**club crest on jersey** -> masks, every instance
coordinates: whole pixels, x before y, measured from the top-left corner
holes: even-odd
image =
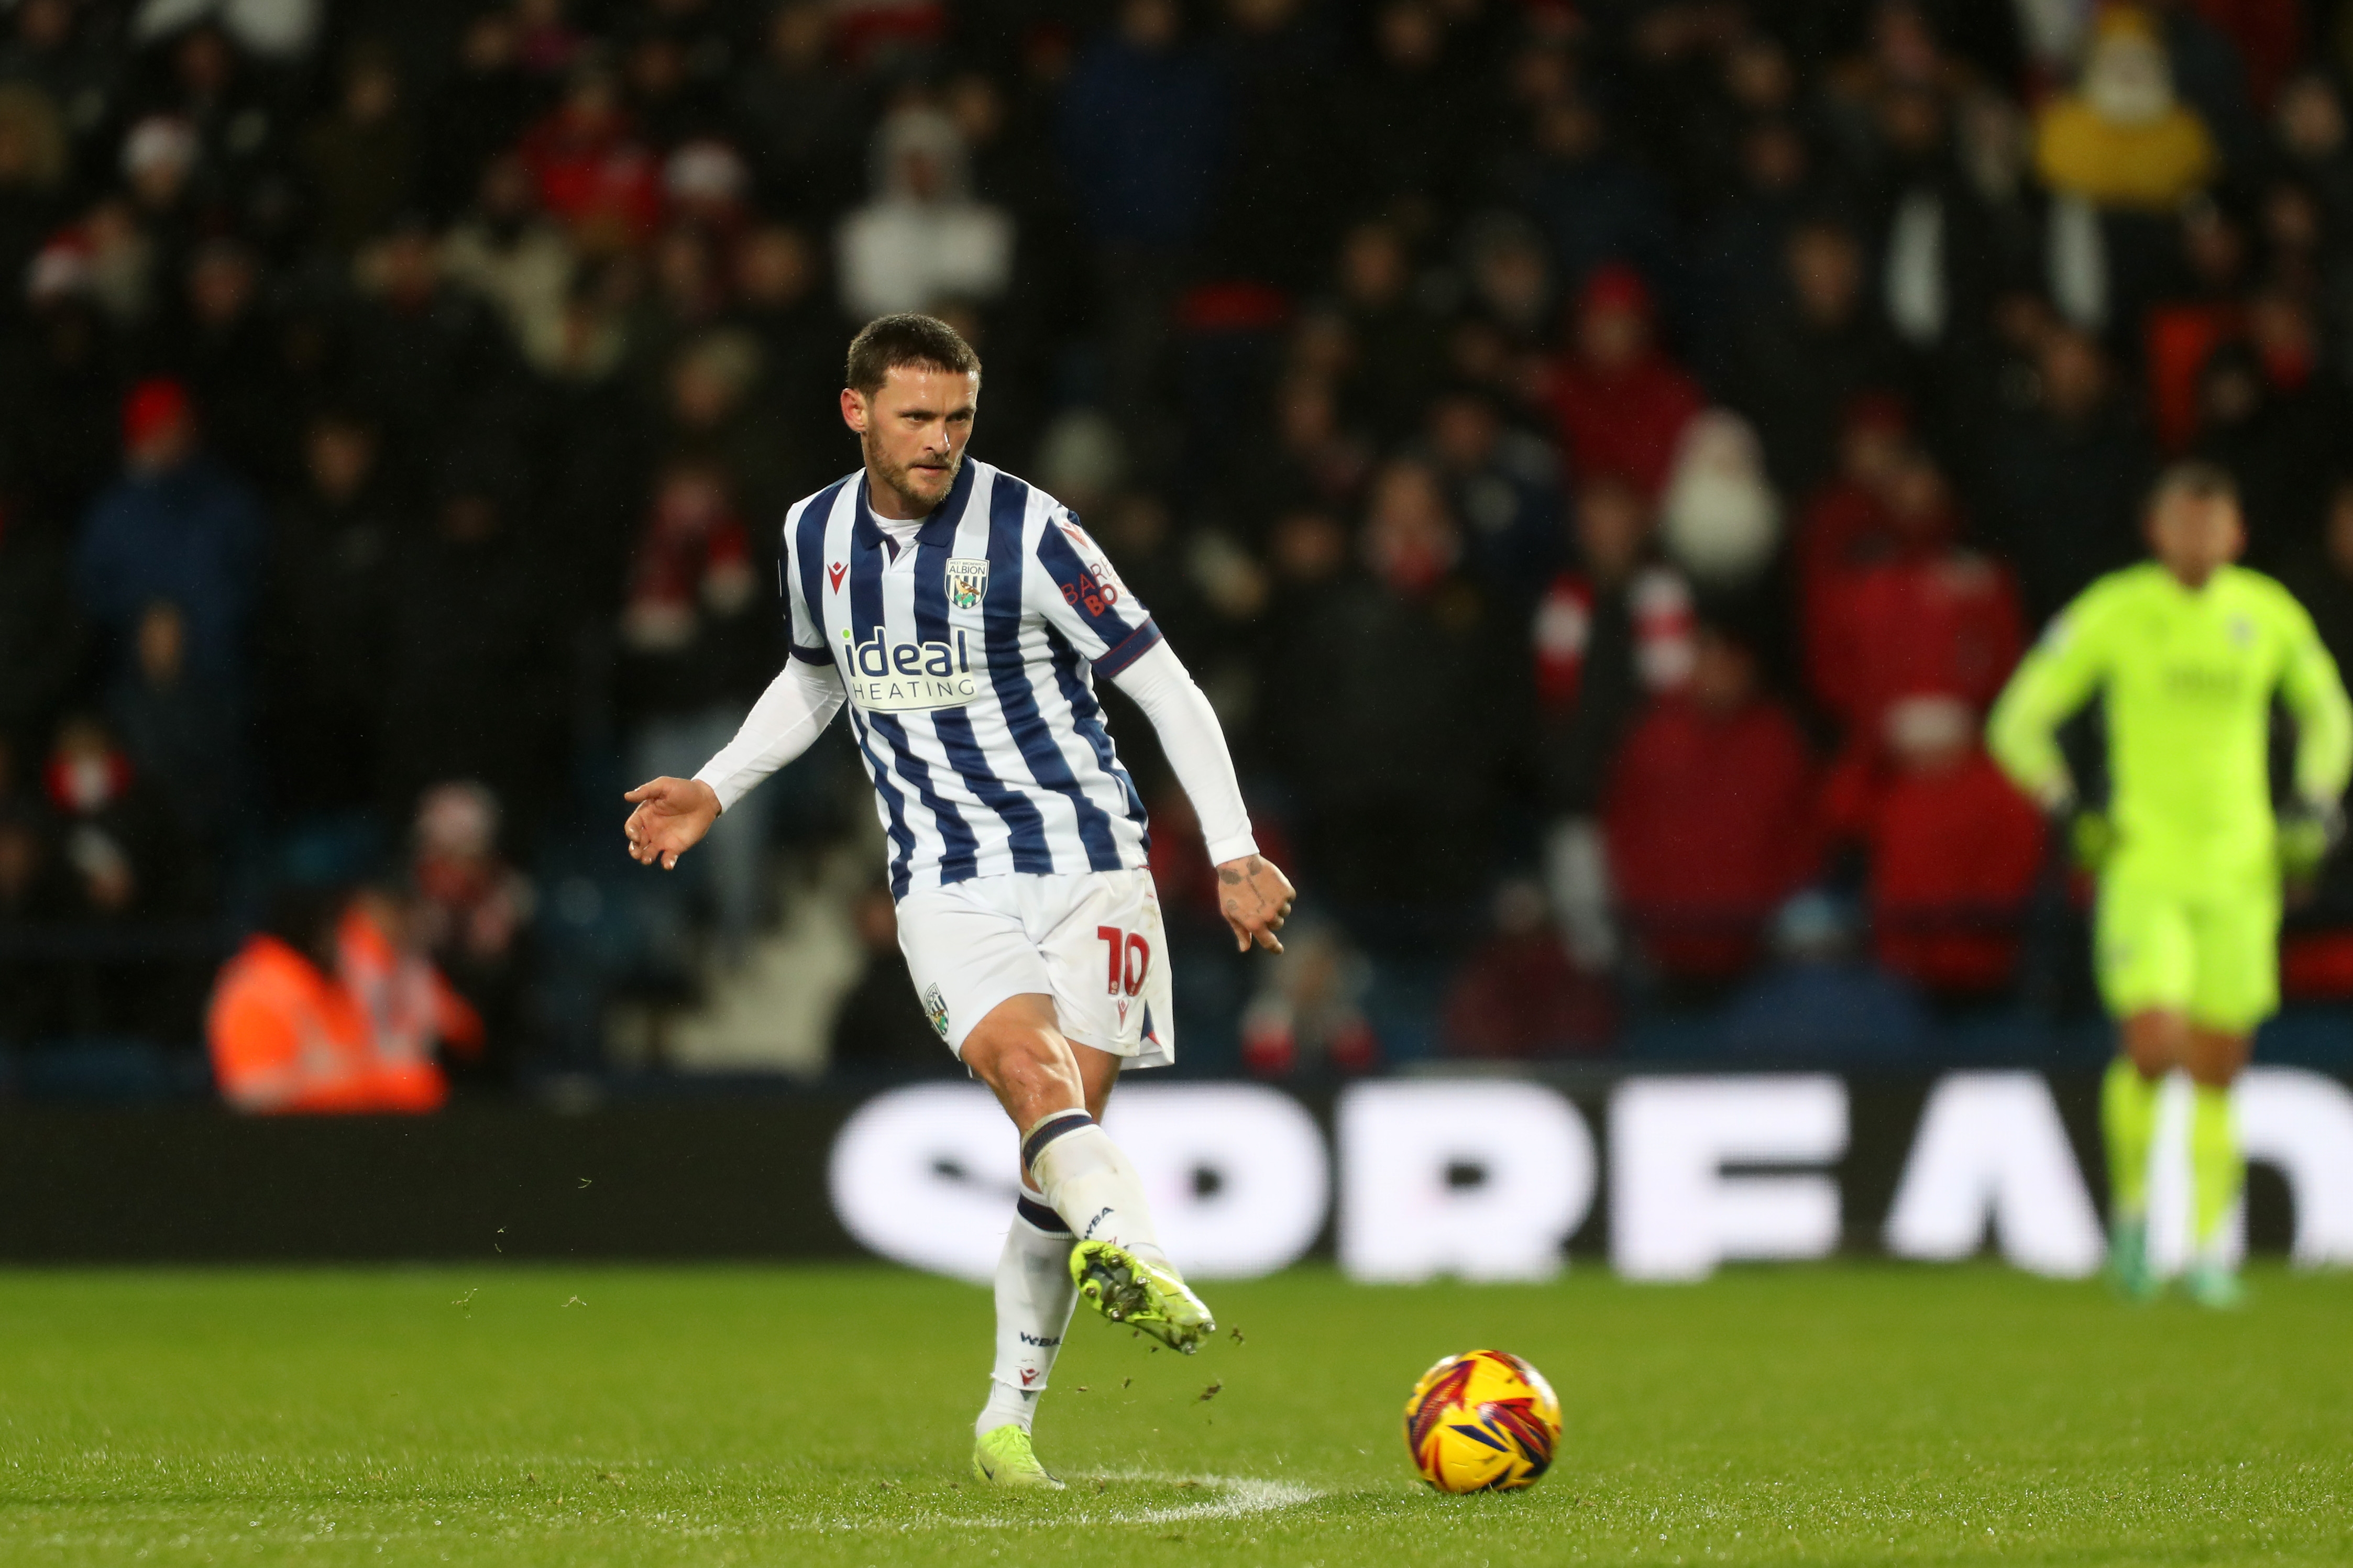
[[[985,558],[950,558],[945,563],[945,591],[951,604],[955,609],[968,610],[977,606],[985,596],[989,574],[989,562]]]
[[[944,1041],[948,1037],[948,1010],[939,985],[935,983],[928,987],[923,998],[925,1014],[932,1026]]]

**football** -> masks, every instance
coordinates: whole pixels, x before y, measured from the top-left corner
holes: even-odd
[[[1405,1408],[1406,1438],[1416,1467],[1431,1487],[1447,1493],[1520,1489],[1533,1483],[1550,1467],[1560,1433],[1559,1402],[1546,1381],[1530,1363],[1506,1352],[1481,1349],[1446,1357],[1430,1368],[1418,1381]]]

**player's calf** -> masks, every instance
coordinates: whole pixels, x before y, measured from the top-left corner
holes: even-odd
[[[1215,1326],[1207,1309],[1186,1285],[1157,1241],[1138,1174],[1116,1143],[1082,1110],[1046,1117],[1028,1131],[1022,1152],[1039,1188],[1075,1237],[1069,1268],[1081,1299],[1114,1321],[1129,1324],[1181,1351],[1191,1351]]]

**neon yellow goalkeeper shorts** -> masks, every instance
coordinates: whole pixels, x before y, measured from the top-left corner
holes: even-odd
[[[2102,879],[2096,909],[2094,961],[2101,992],[2110,1012],[2119,1018],[2147,1010],[2181,1011],[2197,1026],[2237,1033],[2250,1031],[2278,1008],[2278,933],[2282,906],[2276,885],[2236,881],[2189,896],[2125,878],[2111,876]]]

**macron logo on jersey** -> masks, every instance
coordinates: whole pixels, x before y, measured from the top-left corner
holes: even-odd
[[[934,710],[968,704],[979,695],[979,675],[974,671],[966,631],[955,630],[953,643],[937,641],[886,643],[879,626],[868,641],[852,648],[853,677],[848,683],[850,700],[866,711],[896,712]]]

